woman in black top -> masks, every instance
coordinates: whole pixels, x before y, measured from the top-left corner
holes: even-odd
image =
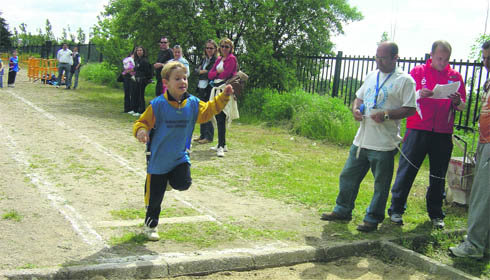
[[[152,70],[151,66],[148,61],[146,52],[144,48],[140,46],[135,48],[134,63],[135,61],[135,74],[136,84],[134,88],[131,100],[133,110],[135,111],[134,116],[140,116],[144,112],[145,108],[145,89],[148,83],[151,82],[152,74]]]
[[[197,74],[199,74],[198,89],[197,87],[198,96],[201,100],[205,102],[209,101],[211,91],[212,87],[209,83],[208,74],[209,70],[213,67],[217,57],[217,43],[213,40],[209,39],[206,43],[203,57],[201,61],[200,65],[196,70]],[[214,128],[210,120],[209,122],[200,125],[200,137],[194,139],[197,143],[204,144],[209,143],[213,141],[214,132]]]

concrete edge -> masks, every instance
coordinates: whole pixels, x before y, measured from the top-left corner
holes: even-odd
[[[261,248],[237,250],[230,250],[218,252],[207,252],[183,254],[166,254],[148,259],[133,261],[116,261],[109,263],[59,268],[8,270],[0,271],[0,277],[7,279],[90,279],[96,276],[102,276],[108,279],[137,279],[171,277],[187,275],[202,275],[224,271],[242,271],[292,265],[300,263],[325,261],[348,256],[355,252],[359,253],[371,248],[377,242],[356,242],[329,247],[317,247],[308,246],[273,248]]]
[[[449,280],[450,279],[480,279],[471,275],[470,275],[448,265],[444,264],[426,256],[389,241],[381,241],[380,246],[383,253],[386,256],[396,257],[402,259],[403,261],[413,265],[419,269],[426,272],[443,276],[447,276]]]
[[[430,273],[439,273],[453,278],[470,279],[478,279],[454,268],[437,262],[429,258],[391,242],[401,238],[393,238],[388,240],[375,240],[336,244],[332,246],[307,246],[285,247],[240,248],[220,251],[207,251],[186,253],[166,254],[147,256],[139,256],[136,260],[132,258],[114,259],[107,263],[90,265],[58,268],[11,270],[0,271],[0,279],[90,279],[96,276],[102,276],[107,279],[137,279],[171,277],[187,275],[203,275],[225,271],[243,271],[292,265],[309,262],[327,262],[336,259],[368,254],[375,250],[381,250],[385,255],[397,257]],[[409,238],[424,238],[417,235]]]

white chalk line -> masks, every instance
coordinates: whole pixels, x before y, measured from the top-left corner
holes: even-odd
[[[117,162],[123,167],[141,177],[146,177],[146,173],[145,170],[134,168],[130,165],[129,161],[116,154],[112,152],[107,148],[94,141],[87,136],[80,133],[80,132],[66,124],[62,121],[58,119],[53,115],[39,107],[34,104],[28,100],[16,94],[10,90],[6,91],[16,98],[20,100],[31,107],[56,124],[64,129],[69,131],[76,135],[87,143],[93,146],[95,149],[111,158]],[[221,224],[223,223],[218,220],[218,215],[209,209],[201,205],[200,206],[196,206],[184,199],[182,194],[175,192],[173,192],[175,199],[200,213],[204,215],[210,215],[214,219],[216,223]]]
[[[25,174],[41,193],[45,195],[55,209],[61,213],[67,221],[69,221],[74,230],[82,239],[87,244],[98,248],[103,247],[109,247],[105,243],[102,238],[83,218],[74,208],[66,203],[66,201],[53,184],[45,179],[39,174],[30,170],[28,162],[23,152],[19,149],[17,144],[10,134],[0,124],[0,131],[6,134],[5,137],[7,139],[6,144],[11,152],[13,159],[24,167]]]

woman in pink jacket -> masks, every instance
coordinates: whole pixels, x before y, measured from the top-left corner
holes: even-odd
[[[234,76],[237,72],[238,65],[236,57],[233,54],[234,46],[232,40],[225,38],[220,41],[219,47],[219,51],[220,55],[211,69],[208,74],[208,78],[213,81],[212,83],[214,87],[220,86],[226,82],[230,78]],[[216,119],[218,132],[218,145],[212,149],[216,148],[218,158],[219,157],[223,157],[225,152],[227,151],[225,135],[226,133],[226,116],[224,112],[222,112],[216,115]]]

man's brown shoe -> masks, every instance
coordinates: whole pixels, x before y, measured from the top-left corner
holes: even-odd
[[[342,221],[349,221],[353,218],[350,216],[345,216],[337,213],[333,211],[330,213],[323,213],[321,217],[321,220],[332,221],[337,221],[335,220]]]
[[[357,226],[357,230],[363,232],[371,232],[377,230],[378,223],[372,223],[364,221],[363,224],[361,224]]]
[[[204,138],[197,137],[193,139],[193,141],[198,142],[204,139]]]
[[[205,138],[203,139],[201,139],[197,141],[199,144],[205,144],[213,142],[212,141]]]

